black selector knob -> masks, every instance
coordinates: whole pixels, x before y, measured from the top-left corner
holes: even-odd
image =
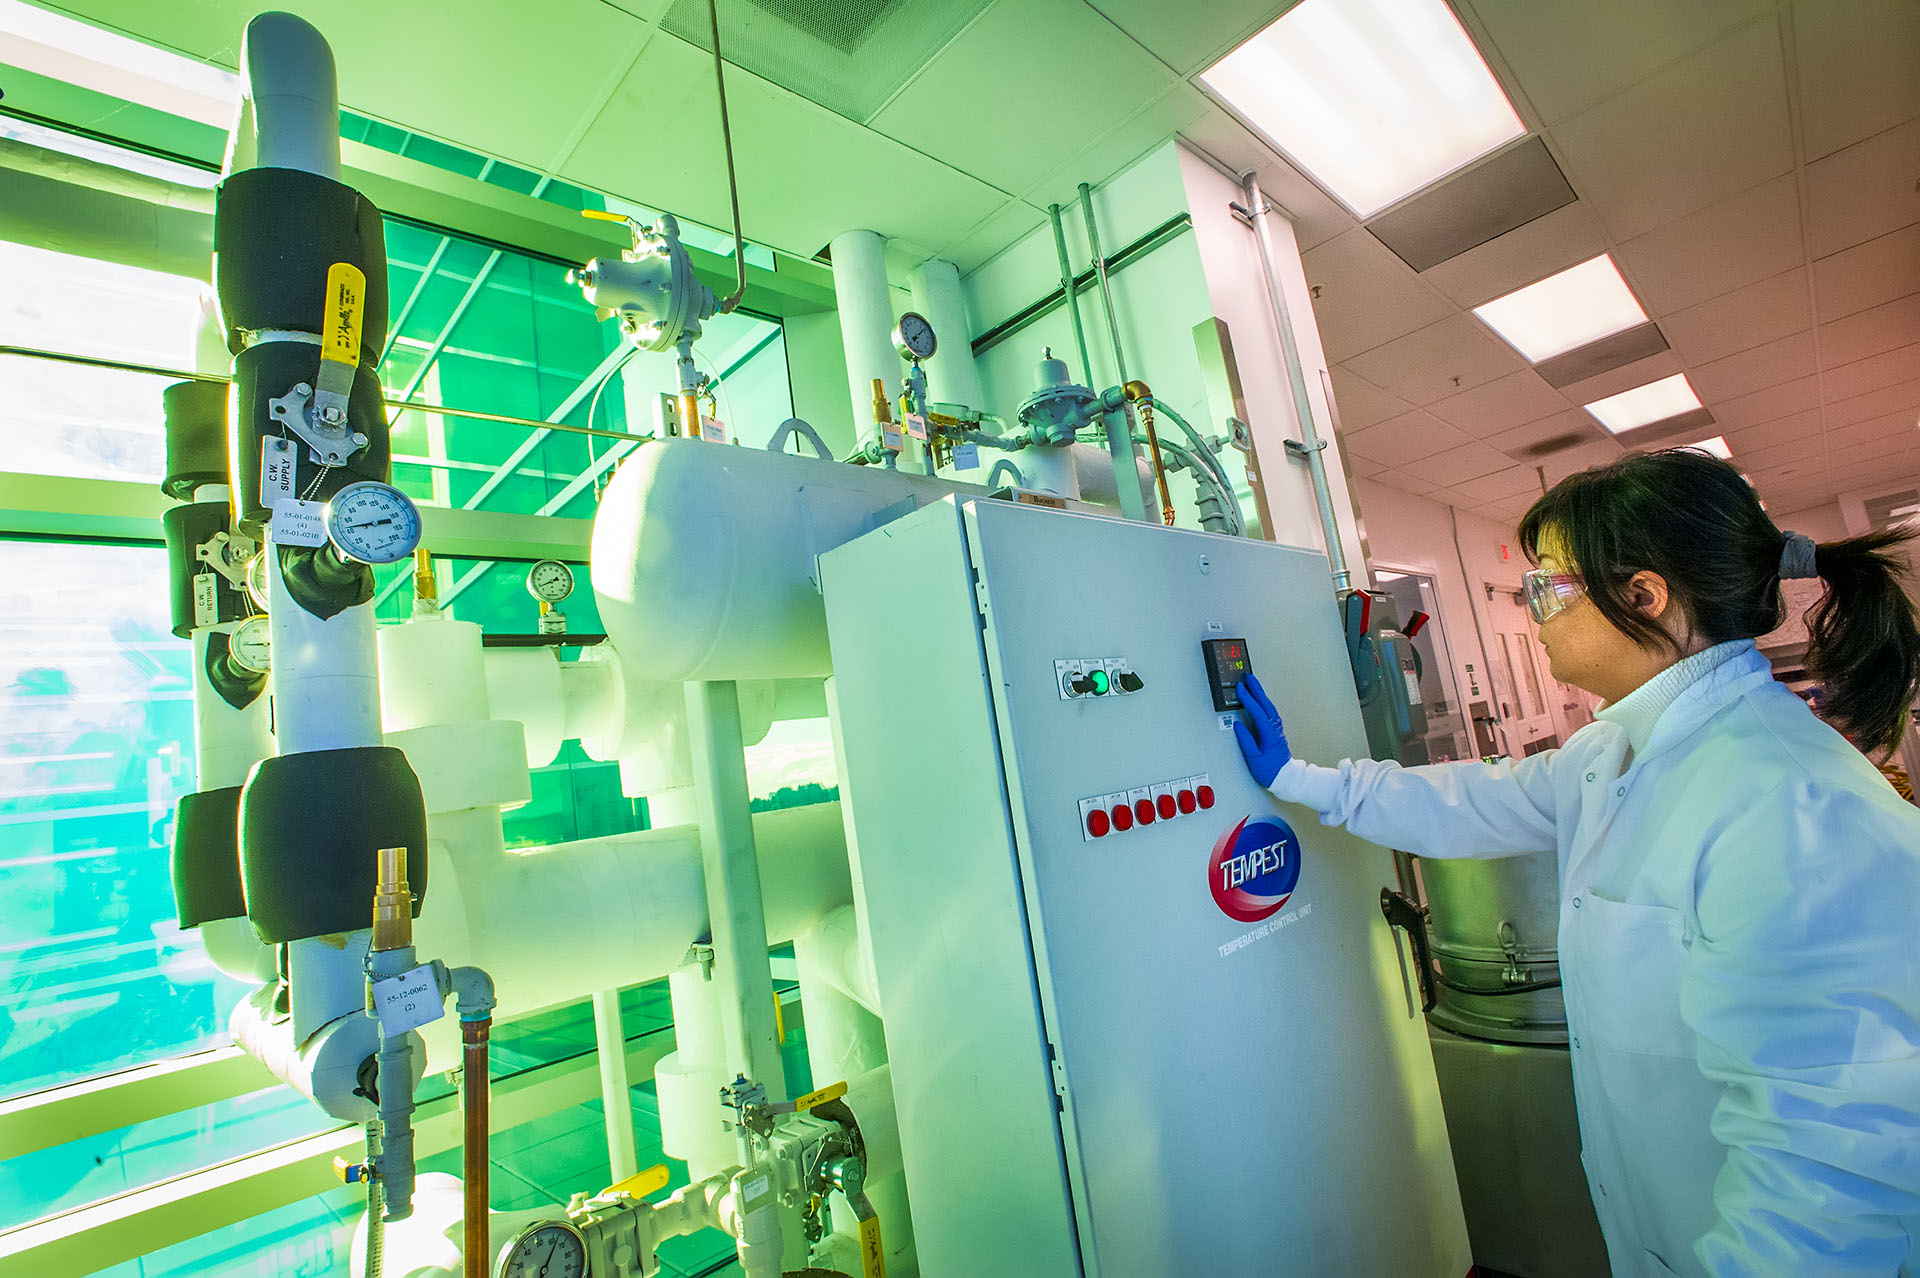
[[[1118,678],[1119,687],[1125,692],[1130,693],[1139,691],[1144,686],[1143,681],[1138,675],[1130,671],[1123,671]]]

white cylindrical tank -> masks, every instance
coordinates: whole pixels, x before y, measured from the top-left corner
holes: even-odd
[[[602,622],[630,680],[663,681],[824,677],[831,671],[823,603],[814,583],[816,557],[880,525],[882,512],[930,504],[954,493],[978,494],[978,487],[873,467],[862,467],[689,440],[660,440],[634,449],[606,490],[593,529],[591,576]]]
[[[951,261],[931,258],[913,270],[908,281],[916,310],[928,320],[935,332],[937,343],[935,354],[924,362],[932,400],[957,403],[978,409],[987,408],[972,351],[970,329],[957,266]]]
[[[872,414],[872,379],[881,379],[889,397],[899,394],[903,370],[890,336],[895,322],[886,266],[886,240],[871,230],[850,230],[834,238],[830,245],[836,300],[858,441],[863,445],[878,437]]]
[[[454,724],[489,720],[491,716],[480,625],[450,618],[417,616],[402,625],[382,627],[377,631],[382,725],[388,734],[429,724]]]

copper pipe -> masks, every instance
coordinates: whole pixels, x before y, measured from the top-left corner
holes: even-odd
[[[1171,499],[1165,470],[1154,424],[1151,390],[1144,382],[1133,380],[1125,383],[1122,388],[1123,394],[1128,402],[1138,404],[1149,448],[1160,500],[1163,521],[1166,526],[1174,526],[1176,515]]]
[[[489,1047],[491,1017],[462,1021],[463,1061],[462,1079],[464,1207],[464,1278],[488,1278],[490,1243],[489,1214],[490,1209],[488,1132],[489,1128]]]

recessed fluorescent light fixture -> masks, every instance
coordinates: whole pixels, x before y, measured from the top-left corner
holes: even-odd
[[[1525,134],[1527,130],[1445,0],[1304,0],[1200,75],[1199,80],[1253,128],[1262,133],[1339,200],[1363,219]]]
[[[1647,317],[1609,255],[1603,254],[1473,309],[1476,315],[1531,362],[1539,363],[1646,322]]]
[[[234,120],[239,91],[236,73],[16,0],[0,0],[0,38],[0,63],[222,129],[228,128]]]
[[[1683,446],[1688,449],[1703,452],[1720,459],[1729,461],[1733,460],[1731,450],[1724,437],[1718,436],[1702,440]]]
[[[1617,434],[1703,407],[1683,372],[1585,405],[1585,409],[1610,432]]]

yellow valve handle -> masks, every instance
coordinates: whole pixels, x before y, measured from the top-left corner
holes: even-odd
[[[585,209],[580,211],[583,217],[596,220],[624,223],[630,221],[627,215],[604,210]]]
[[[880,1224],[877,1216],[870,1216],[859,1221],[859,1240],[863,1270],[863,1278],[885,1278],[886,1271]]]
[[[842,1097],[848,1092],[847,1082],[838,1082],[804,1095],[793,1102],[796,1112],[804,1112]]]
[[[671,1174],[668,1165],[660,1164],[625,1179],[606,1190],[605,1195],[623,1194],[638,1198],[642,1198],[665,1187],[669,1182]]]
[[[321,354],[322,358],[354,367],[360,362],[362,324],[366,292],[365,275],[359,268],[348,262],[336,262],[329,269],[326,286],[326,309]]]

